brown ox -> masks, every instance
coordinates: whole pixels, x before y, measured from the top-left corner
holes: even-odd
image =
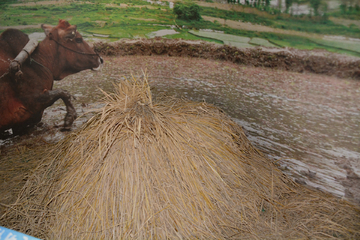
[[[18,30],[13,29],[9,29],[3,32],[0,36],[0,134],[6,130],[11,128],[15,134],[21,132],[26,128],[34,125],[41,121],[44,109],[50,106],[60,98],[65,102],[67,113],[64,120],[64,129],[69,129],[76,117],[76,112],[71,102],[71,96],[67,91],[60,89],[52,90],[54,80],[60,80],[69,75],[83,70],[90,69],[96,70],[100,67],[102,60],[84,40],[77,30],[75,25],[70,25],[67,21],[59,20],[58,26],[54,27],[44,24],[41,27],[45,31],[46,37],[37,47],[34,51],[25,61],[21,67],[23,73],[21,78],[9,71],[9,64],[20,52],[29,40],[28,36]]]

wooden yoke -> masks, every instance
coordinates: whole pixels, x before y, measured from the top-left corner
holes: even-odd
[[[35,50],[38,45],[38,41],[35,39],[30,39],[29,41],[20,52],[16,57],[14,60],[12,60],[9,66],[9,72],[16,75],[16,79],[17,79],[22,76],[21,67],[22,63],[24,63],[27,58],[30,57],[31,53]]]

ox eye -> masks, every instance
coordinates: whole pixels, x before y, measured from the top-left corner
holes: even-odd
[[[83,39],[82,41],[82,38],[77,38],[75,39],[76,43],[82,43]]]

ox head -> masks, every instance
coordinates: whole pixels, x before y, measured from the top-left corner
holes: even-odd
[[[53,76],[55,80],[59,80],[69,75],[86,69],[99,70],[103,61],[101,57],[85,42],[80,34],[77,30],[76,25],[70,25],[67,21],[63,20],[59,20],[59,24],[55,27],[45,24],[42,25],[42,28],[47,36],[45,40],[50,47],[51,51],[56,51],[48,54],[54,54],[55,58],[53,64],[56,64],[57,66],[53,68]]]

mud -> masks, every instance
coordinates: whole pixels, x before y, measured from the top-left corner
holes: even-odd
[[[75,96],[74,105],[79,117],[74,123],[73,132],[92,116],[91,109],[102,107],[101,99],[103,95],[100,89],[111,93],[114,89],[113,84],[133,76],[140,77],[146,72],[151,86],[154,99],[164,96],[184,97],[194,101],[205,101],[220,107],[245,129],[251,142],[272,160],[277,162],[284,171],[298,182],[333,194],[360,205],[360,135],[360,109],[358,105],[360,98],[360,82],[355,79],[346,79],[324,74],[313,74],[305,69],[301,74],[285,68],[287,62],[282,59],[271,62],[275,67],[263,66],[250,57],[263,56],[295,56],[291,49],[270,53],[274,49],[238,50],[226,46],[179,40],[172,41],[161,39],[124,41],[113,44],[96,43],[94,48],[106,55],[104,68],[101,72],[85,71],[68,77],[61,81],[55,82],[54,88],[61,88],[67,90]],[[0,215],[4,206],[14,201],[27,177],[40,162],[36,159],[28,160],[25,156],[40,147],[45,147],[60,140],[70,132],[60,132],[65,114],[65,107],[61,101],[57,101],[53,106],[45,110],[42,123],[24,135],[0,140]],[[249,59],[250,63],[234,61],[234,56],[223,56],[223,49],[231,54],[236,50],[243,59]],[[298,56],[312,56],[326,58],[325,54],[318,56],[309,52],[299,52]],[[355,59],[343,57],[347,62]]]
[[[360,79],[360,58],[346,56],[325,51],[309,51],[292,49],[284,48],[286,49],[266,48],[262,47],[251,49],[241,49],[234,47],[200,41],[193,41],[178,39],[165,39],[157,37],[153,39],[123,40],[111,43],[100,42],[94,43],[94,49],[102,55],[111,56],[125,56],[130,55],[147,56],[162,55],[178,57],[187,57],[229,61],[237,64],[256,67],[263,67],[302,73],[305,72],[335,76],[342,78],[349,78]]]

